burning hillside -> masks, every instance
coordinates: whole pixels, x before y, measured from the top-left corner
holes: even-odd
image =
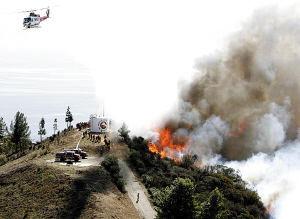
[[[176,161],[180,160],[187,148],[190,143],[189,141],[189,137],[188,136],[184,136],[184,137],[180,136],[174,137],[172,134],[170,129],[163,129],[159,131],[158,130],[159,138],[154,142],[150,142],[148,145],[150,151],[161,155],[162,158],[166,157],[170,157],[172,158]]]
[[[300,55],[297,51],[300,45],[297,39],[298,27],[291,25],[297,23],[289,17],[285,18],[282,14],[275,15],[268,11],[258,12],[254,15],[255,19],[245,25],[244,29],[232,36],[225,52],[199,59],[194,66],[198,71],[190,82],[181,82],[180,99],[177,110],[166,120],[163,128],[171,130],[175,134],[179,129],[190,139],[189,150],[195,153],[200,152],[200,157],[211,158],[218,154],[228,160],[244,160],[259,152],[271,153],[277,150],[284,141],[296,139],[297,135],[297,129],[300,125],[299,98],[299,76],[298,72]],[[157,132],[161,134],[162,130]]]
[[[299,154],[300,140],[298,133],[300,125],[300,86],[299,64],[300,60],[300,20],[294,11],[282,12],[274,7],[268,10],[259,10],[254,13],[252,20],[245,24],[242,30],[230,37],[226,49],[213,56],[207,56],[197,60],[195,66],[197,72],[191,81],[181,83],[180,100],[176,111],[169,116],[160,130],[153,133],[148,149],[162,155],[179,159],[185,154],[197,154],[200,165],[223,163],[241,170],[244,179],[254,186],[260,194],[264,203],[268,206],[272,203],[271,209],[276,205],[276,219],[285,214],[288,199],[300,194],[298,190],[294,188],[300,164],[294,157]],[[293,175],[285,178],[287,171]]]

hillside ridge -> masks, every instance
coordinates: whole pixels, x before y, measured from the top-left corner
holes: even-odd
[[[130,199],[127,193],[120,192],[112,181],[109,174],[100,164],[99,149],[102,145],[85,138],[81,140],[83,131],[74,130],[63,133],[57,138],[52,139],[48,138],[31,149],[24,152],[25,156],[17,157],[20,155],[11,155],[8,162],[0,167],[0,196],[4,198],[0,202],[0,218],[89,218],[142,218]],[[55,153],[66,148],[75,148],[81,138],[79,147],[88,152],[89,157],[82,162],[90,162],[95,165],[84,166],[70,165],[60,165],[54,161]],[[127,144],[116,142],[112,143],[111,150],[103,153],[102,158],[109,153],[122,159],[128,152]]]

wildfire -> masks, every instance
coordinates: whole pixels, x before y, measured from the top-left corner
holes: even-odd
[[[273,214],[275,213],[275,209],[273,209],[270,205],[270,204],[267,206],[265,206],[266,211],[268,212],[266,213]]]
[[[183,153],[183,149],[187,147],[188,145],[189,140],[188,136],[187,136],[183,138],[179,136],[174,139],[173,138],[171,130],[167,128],[161,129],[163,130],[158,131],[159,135],[159,138],[157,142],[148,143],[148,147],[151,152],[158,154],[160,154],[162,158],[166,157],[170,157],[174,159],[177,163],[180,159],[180,155],[181,157]]]
[[[245,132],[244,131],[244,130],[247,124],[244,120],[242,120],[240,126],[238,130],[238,133],[230,133],[229,135],[232,137],[238,137]]]

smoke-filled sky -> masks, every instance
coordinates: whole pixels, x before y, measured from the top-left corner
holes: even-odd
[[[148,1],[79,1],[13,0],[0,7],[0,16],[2,23],[0,31],[0,85],[0,100],[3,105],[16,105],[11,107],[1,107],[0,115],[10,116],[26,104],[28,112],[35,110],[32,117],[38,115],[37,122],[44,113],[35,109],[42,104],[44,109],[49,108],[46,101],[60,105],[48,112],[49,117],[60,114],[63,116],[67,106],[72,104],[79,93],[84,94],[84,102],[81,96],[71,108],[76,112],[76,108],[82,102],[81,118],[86,118],[82,112],[87,112],[86,121],[93,111],[99,112],[96,106],[104,102],[105,115],[118,122],[126,122],[133,134],[142,134],[156,126],[163,124],[172,128],[176,135],[188,135],[191,142],[187,152],[197,154],[203,164],[213,164],[223,162],[240,170],[243,177],[257,189],[265,204],[271,203],[275,209],[274,218],[291,218],[296,215],[295,198],[299,196],[298,180],[300,165],[297,158],[300,138],[298,133],[300,124],[299,109],[299,58],[300,21],[297,1]],[[22,22],[27,13],[12,13],[27,10],[43,8],[50,6],[50,18],[42,22],[40,29],[23,30]],[[34,96],[37,92],[41,93],[36,106],[30,99],[30,95]],[[54,93],[65,98],[55,103],[57,96],[50,95]],[[10,102],[18,97],[21,102]],[[5,118],[9,122],[13,117]],[[41,16],[46,11],[40,11]]]
[[[174,138],[178,136],[182,138],[189,137],[184,153],[198,154],[199,162],[203,165],[223,164],[240,170],[243,177],[248,183],[250,187],[257,190],[266,206],[270,205],[273,218],[296,218],[297,213],[296,202],[299,196],[299,174],[300,164],[298,160],[300,152],[300,120],[299,116],[300,94],[299,90],[300,80],[299,74],[300,68],[300,55],[299,51],[300,41],[300,17],[297,8],[282,9],[276,5],[255,10],[250,18],[243,23],[242,27],[224,40],[224,47],[214,53],[200,57],[195,62],[196,71],[191,80],[181,81],[179,88],[179,101],[176,109],[166,117],[163,126],[172,130]],[[152,141],[156,142],[153,136]]]
[[[196,58],[222,48],[224,41],[229,34],[241,28],[242,22],[246,21],[257,8],[277,4],[283,7],[290,5],[292,1],[232,1],[141,1],[134,0],[124,1],[76,1],[64,0],[60,1],[34,0],[23,1],[19,0],[12,0],[4,4],[0,9],[0,16],[3,23],[0,32],[1,68],[40,69],[46,66],[67,68],[71,71],[81,65],[87,70],[83,73],[92,80],[90,91],[94,92],[101,102],[104,98],[105,114],[115,120],[128,123],[132,133],[141,134],[149,129],[163,114],[168,113],[170,109],[177,100],[178,92],[178,80],[182,78],[189,78],[195,71],[194,67]],[[23,18],[29,13],[12,13],[27,10],[44,8],[50,6],[50,18],[41,23],[42,28],[31,30],[23,30],[22,25]],[[45,10],[36,12],[45,15]],[[70,63],[77,62],[74,66]]]

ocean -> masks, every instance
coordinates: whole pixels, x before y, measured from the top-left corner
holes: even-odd
[[[48,66],[44,68],[36,68],[24,67],[0,68],[0,103],[1,101],[0,115],[4,120],[8,128],[18,111],[24,113],[31,131],[31,141],[40,141],[40,136],[38,135],[39,123],[43,117],[45,120],[45,126],[47,134],[43,138],[50,136],[54,133],[53,126],[55,117],[58,122],[58,130],[64,130],[67,126],[65,120],[67,108],[69,107],[74,119],[72,123],[73,126],[80,122],[87,122],[91,114],[96,114],[102,109],[101,102],[96,96],[94,79],[89,72],[88,68],[74,62],[70,62],[65,65],[56,65],[55,68]]]

